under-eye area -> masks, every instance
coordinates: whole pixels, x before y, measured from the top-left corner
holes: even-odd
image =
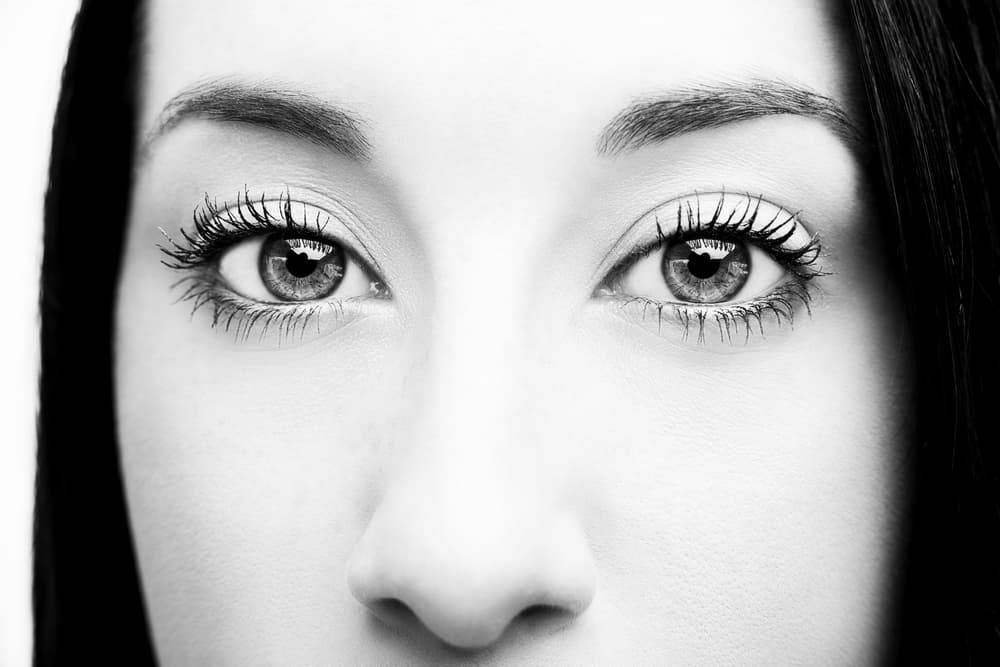
[[[809,314],[819,278],[827,274],[819,265],[823,255],[818,235],[809,233],[798,214],[767,200],[764,196],[721,191],[714,193],[695,193],[667,201],[645,212],[633,223],[604,260],[598,274],[601,278],[593,297],[606,301],[615,311],[658,333],[678,329],[683,339],[697,342],[748,343],[752,335],[765,337],[771,326],[792,328],[800,313]]]
[[[391,299],[391,292],[374,267],[345,237],[347,233],[333,234],[333,229],[347,228],[343,223],[334,225],[334,215],[317,206],[294,200],[288,189],[271,198],[267,193],[253,194],[246,188],[229,203],[206,196],[194,209],[191,229],[182,228],[177,238],[160,229],[165,240],[159,245],[164,266],[183,274],[170,288],[180,291],[178,302],[191,304],[191,316],[203,309],[210,311],[210,327],[233,333],[237,342],[255,338],[260,341],[273,335],[278,343],[304,338],[308,333],[321,334],[328,327],[344,324],[364,314],[366,309]]]

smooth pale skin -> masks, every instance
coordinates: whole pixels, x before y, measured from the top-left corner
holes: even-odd
[[[589,665],[866,664],[878,658],[900,519],[908,378],[901,305],[882,266],[876,215],[857,156],[818,120],[779,115],[691,133],[617,157],[598,156],[594,144],[604,124],[630,101],[689,85],[774,78],[809,87],[856,112],[858,89],[846,36],[824,2],[719,0],[553,4],[512,0],[502,3],[153,0],[144,55],[141,128],[147,132],[170,97],[205,77],[234,77],[301,89],[363,115],[374,147],[370,164],[358,164],[311,143],[243,125],[191,120],[159,139],[137,173],[117,305],[117,411],[127,499],[156,650],[163,665]],[[662,331],[615,313],[592,298],[596,266],[634,219],[660,201],[721,189],[757,192],[801,215],[825,247],[812,317],[799,312],[794,330],[772,328],[745,345],[696,344],[673,324]],[[178,273],[160,265],[158,226],[176,236],[205,194],[230,202],[244,189],[276,196],[282,191],[350,202],[367,231],[394,298],[342,327],[331,321],[296,341],[237,340],[176,300]]]

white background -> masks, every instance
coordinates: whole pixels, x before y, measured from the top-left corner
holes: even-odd
[[[38,345],[37,340],[37,310],[42,210],[52,121],[71,25],[79,0],[0,0],[0,219],[4,251],[0,266],[0,465],[0,667],[29,666],[31,654],[30,555],[33,492]]]

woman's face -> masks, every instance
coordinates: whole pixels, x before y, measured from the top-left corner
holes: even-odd
[[[860,116],[849,42],[825,2],[712,0],[602,3],[314,2],[152,1],[145,31],[140,126],[149,137],[138,166],[117,305],[117,415],[127,498],[156,649],[163,664],[517,664],[860,664],[878,656],[900,502],[907,352],[899,305],[876,233],[879,214],[846,121]]]

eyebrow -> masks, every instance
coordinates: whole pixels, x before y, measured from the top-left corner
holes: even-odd
[[[861,134],[842,107],[832,99],[805,88],[777,81],[757,80],[738,85],[702,86],[682,89],[671,93],[667,96],[637,101],[616,115],[601,133],[598,143],[599,154],[613,155],[661,142],[681,134],[769,115],[788,114],[815,118],[825,123],[836,134],[853,146],[861,143]]]
[[[313,142],[351,159],[362,162],[370,159],[371,145],[362,130],[363,121],[351,111],[303,92],[260,84],[251,84],[230,80],[213,80],[197,84],[180,92],[167,103],[159,115],[153,129],[143,141],[141,155],[146,155],[156,140],[188,119],[202,118],[220,122],[242,123],[273,130]]]

